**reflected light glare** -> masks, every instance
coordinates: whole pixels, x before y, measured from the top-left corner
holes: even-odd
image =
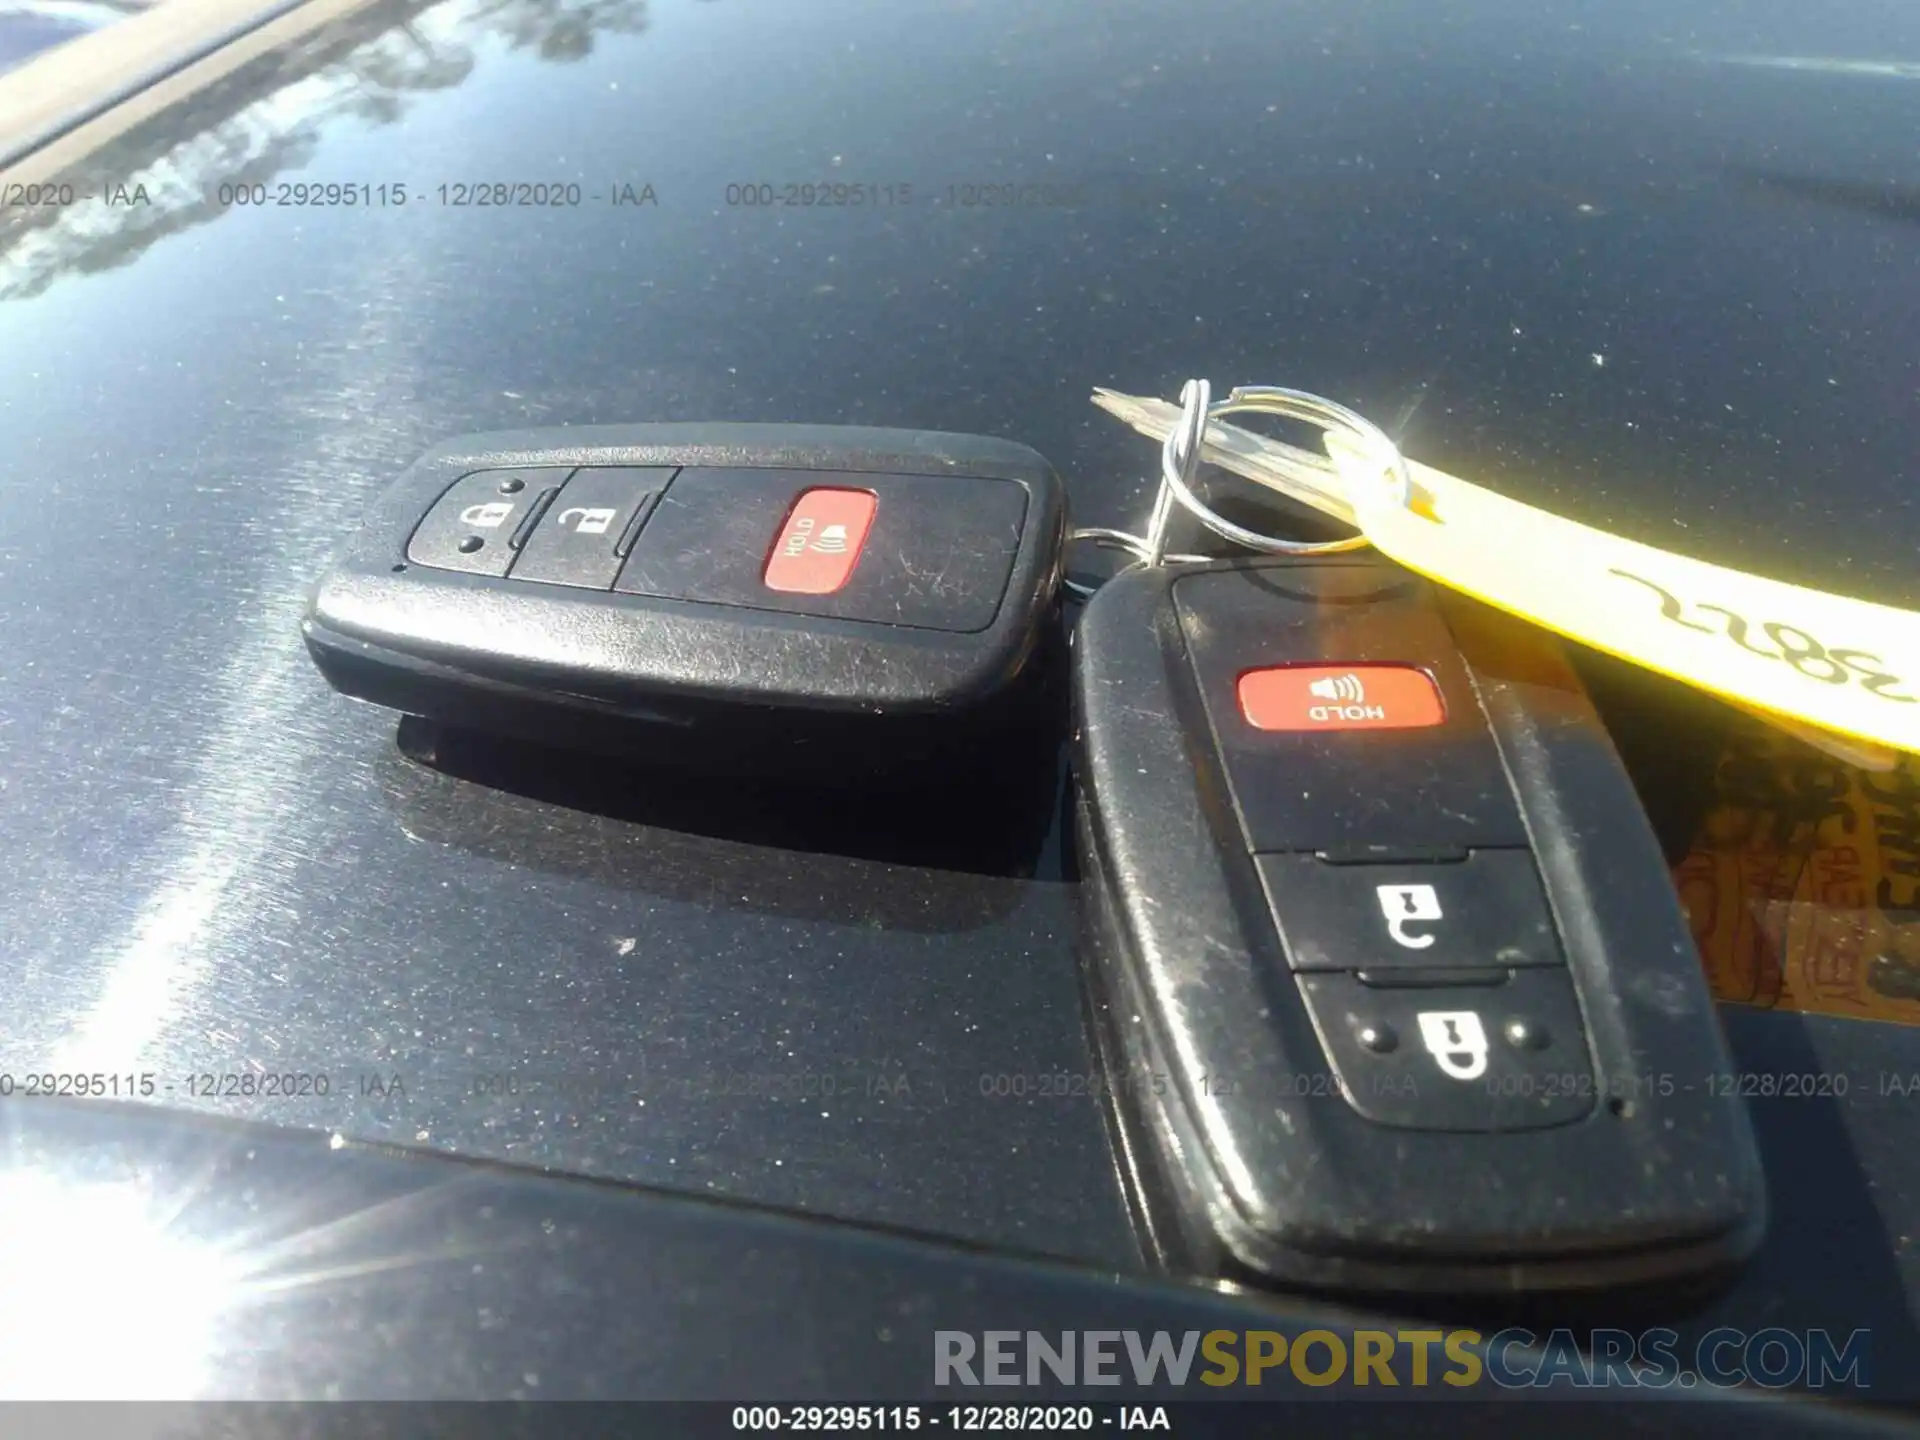
[[[145,1194],[132,1184],[67,1184],[31,1170],[0,1172],[0,1380],[0,1399],[185,1399],[200,1393],[222,1313],[236,1293],[238,1274],[213,1248],[168,1234]]]

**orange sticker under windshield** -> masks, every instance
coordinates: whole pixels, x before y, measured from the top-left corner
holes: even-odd
[[[1920,1026],[1920,759],[1907,754],[1893,771],[1876,774],[1835,761],[1757,724],[1737,730],[1721,759],[1716,780],[1717,799],[1675,878],[1716,997],[1758,1006]]]

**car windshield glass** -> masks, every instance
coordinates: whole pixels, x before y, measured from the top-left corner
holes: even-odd
[[[1021,527],[1053,516],[1071,527],[1145,533],[1163,476],[1160,443],[1092,401],[1097,388],[1177,406],[1186,381],[1294,387],[1352,408],[1420,465],[1623,540],[1863,603],[1913,612],[1920,11],[1878,0],[1839,11],[1505,0],[1309,5],[991,0],[316,0],[268,7],[159,0],[134,10],[53,4],[0,9],[0,439],[0,976],[10,1000],[0,1079],[590,1176],[1139,1273],[1156,1264],[1094,1005],[1070,635],[1082,612]],[[1898,748],[1835,750],[1676,678],[1569,643],[1574,666],[1638,792],[1735,1058],[1686,1082],[1749,1104],[1775,1191],[1759,1277],[1708,1317],[1839,1326],[1856,1283],[1910,1356],[1914,1166],[1901,1099],[1920,1079],[1920,758]],[[1858,636],[1642,585],[1644,627],[1908,713],[1920,678]],[[814,744],[839,716],[956,712],[1032,661],[1046,718],[981,764],[935,749],[889,789],[855,780],[883,743]],[[587,593],[565,540],[593,540],[604,593],[668,626],[706,605],[753,612],[758,652],[692,628],[637,642],[602,615],[539,649],[521,610],[458,609],[495,579]],[[1255,685],[1254,710],[1318,704],[1342,724],[1404,702],[1424,728],[1452,717],[1440,663],[1402,688],[1317,654],[1327,673]],[[665,720],[660,747],[612,757],[555,729],[478,723],[532,672],[567,715]],[[1353,530],[1212,464],[1194,482],[1226,518],[1308,542]],[[690,440],[630,428],[703,424],[885,428],[824,454],[748,431]],[[418,640],[400,699],[355,605],[458,577],[377,617]],[[888,528],[935,472],[1010,490]],[[1444,810],[1512,750],[1426,772]],[[1202,754],[1232,699],[1163,705]],[[1208,826],[1242,824],[1245,786],[1217,777],[1203,791]],[[1312,426],[1240,413],[1245,429],[1327,458]],[[891,630],[855,655],[810,638],[822,618]],[[616,694],[602,681],[639,654],[672,694]],[[450,674],[470,685],[471,716],[406,703]],[[1247,557],[1181,514],[1170,553]],[[1093,586],[1128,558],[1077,542],[1064,568]],[[1325,809],[1356,828],[1398,799],[1358,800],[1363,770]],[[720,737],[721,765],[681,763],[673,728]],[[323,579],[346,563],[360,587],[314,625]],[[1397,880],[1416,932],[1445,901]],[[1268,906],[1253,860],[1253,838],[1235,896]],[[1142,634],[1206,625],[1169,607]],[[1276,769],[1273,805],[1313,788]],[[694,469],[731,474],[696,506]]]

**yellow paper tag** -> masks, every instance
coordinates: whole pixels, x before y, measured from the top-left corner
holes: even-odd
[[[1359,525],[1383,554],[1419,573],[1573,639],[1740,703],[1906,752],[1920,752],[1920,614],[1781,583],[1661,550],[1551,514],[1409,460],[1415,494],[1405,506],[1356,442],[1330,431],[1326,447],[1346,478]]]

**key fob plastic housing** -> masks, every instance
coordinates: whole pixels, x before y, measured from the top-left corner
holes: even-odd
[[[1339,558],[1129,570],[1095,593],[1074,634],[1073,692],[1078,836],[1087,911],[1083,960],[1096,1036],[1149,1244],[1172,1266],[1347,1290],[1506,1293],[1659,1284],[1731,1271],[1757,1244],[1764,1226],[1763,1177],[1744,1105],[1713,1082],[1731,1068],[1716,1013],[1678,897],[1637,796],[1580,684],[1552,638],[1378,560]]]
[[[650,424],[491,433],[450,440],[421,457],[382,495],[313,594],[303,628],[310,653],[335,689],[400,711],[565,746],[714,761],[736,770],[817,762],[825,774],[915,761],[948,740],[1004,718],[999,702],[1024,697],[1056,602],[1064,508],[1060,483],[1045,460],[1026,446],[984,437],[872,428],[727,424]]]

